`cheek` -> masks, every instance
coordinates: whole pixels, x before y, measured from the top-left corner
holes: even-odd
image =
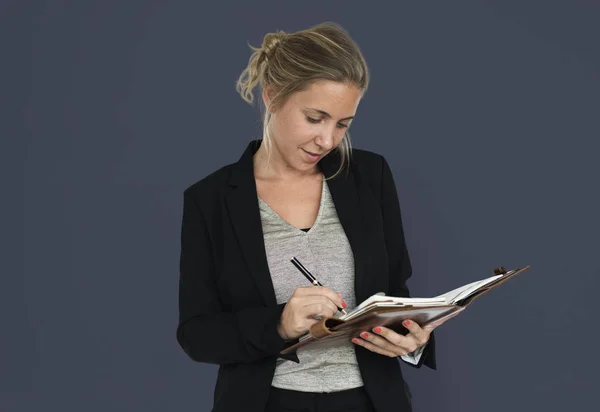
[[[299,142],[303,142],[311,138],[316,134],[318,129],[304,121],[296,121],[287,125],[287,126],[285,135],[289,136],[288,141]]]
[[[334,146],[336,146],[336,147],[340,145],[344,137],[345,133],[347,129],[343,128],[345,129],[336,129],[335,135],[334,138]]]

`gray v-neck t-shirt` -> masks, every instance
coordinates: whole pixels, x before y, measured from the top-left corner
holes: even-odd
[[[354,288],[354,257],[345,233],[340,223],[327,183],[323,181],[320,205],[315,224],[306,232],[284,221],[266,202],[259,198],[259,205],[267,259],[272,281],[278,304],[288,301],[297,286],[310,286],[308,281],[289,260],[295,256],[324,286],[341,293],[349,308],[356,307]],[[353,344],[349,341],[339,346],[327,348],[301,348],[297,353],[300,363],[278,358],[274,377],[272,383],[272,387],[308,392],[328,392],[344,390],[363,386]]]

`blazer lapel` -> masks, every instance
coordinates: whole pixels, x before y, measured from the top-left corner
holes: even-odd
[[[360,198],[361,194],[359,180],[353,167],[346,171],[342,172],[335,177],[327,181],[339,220],[345,232],[353,252],[355,265],[355,294],[357,302],[361,302],[373,294],[372,278],[368,276],[368,261],[370,257],[369,243],[366,235],[364,213],[364,205]],[[327,156],[318,163],[326,177],[330,177],[338,170],[340,163],[340,157],[335,151]]]
[[[226,202],[230,218],[241,249],[251,274],[264,301],[267,306],[273,306],[277,304],[276,298],[268,266],[260,216],[256,187],[253,170],[253,155],[260,145],[260,141],[252,141],[248,146],[240,159],[233,168],[229,183],[234,189],[230,191],[226,197]]]

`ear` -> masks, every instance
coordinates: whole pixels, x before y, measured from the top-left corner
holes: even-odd
[[[273,94],[273,90],[271,86],[267,85],[264,88],[262,95],[263,102],[266,108],[269,104],[271,102],[271,98]],[[272,107],[270,110],[271,114],[275,112],[275,107]]]

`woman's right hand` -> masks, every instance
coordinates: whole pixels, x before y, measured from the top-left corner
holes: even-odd
[[[325,318],[335,315],[338,311],[338,307],[343,308],[348,307],[340,295],[327,287],[315,286],[308,286],[304,287],[297,287],[285,306],[281,316],[278,331],[279,335],[285,340],[294,340],[303,335],[309,330],[310,326],[318,321],[317,317]]]

